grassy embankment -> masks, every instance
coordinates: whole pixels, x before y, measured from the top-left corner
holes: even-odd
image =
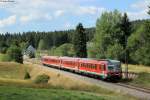
[[[5,54],[1,54],[0,52],[0,61],[9,61],[11,59]]]
[[[71,79],[68,77],[58,73],[50,72],[41,67],[37,66],[29,65],[24,65],[13,63],[14,62],[9,63],[5,62],[5,63],[0,62],[0,100],[25,100],[54,100],[58,99],[58,100],[63,98],[63,100],[82,100],[80,99],[89,100],[97,99],[100,100],[116,100],[120,99],[125,100],[135,100],[135,98],[129,96],[116,93],[112,92],[96,86],[94,86],[88,83],[80,82],[74,79]],[[33,83],[34,78],[38,75],[42,74],[44,73],[50,76],[50,80],[49,80],[48,84],[37,84]],[[31,79],[29,80],[24,80],[24,77],[26,70],[30,73],[31,77]]]
[[[128,65],[129,72],[133,72],[138,73],[138,77],[137,77],[129,82],[126,83],[134,85],[141,87],[148,88],[150,89],[150,66],[136,65]],[[125,65],[122,66],[123,70],[125,69]]]

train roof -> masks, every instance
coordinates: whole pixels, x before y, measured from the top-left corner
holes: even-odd
[[[53,56],[43,56],[43,58],[58,58],[66,60],[70,60],[68,61],[73,60],[87,61],[94,62],[105,61],[109,63],[120,63],[120,61],[116,60],[107,59],[103,59],[89,58],[83,58],[73,57],[63,56],[65,57]]]
[[[87,61],[85,60],[90,61],[99,61],[97,62],[101,61],[105,61],[109,63],[120,63],[120,61],[116,60],[106,59],[102,59],[90,58],[81,58],[81,60]]]
[[[57,56],[44,56],[41,58],[60,58]]]
[[[63,60],[72,61],[79,60],[80,58],[68,57],[61,57],[59,58]]]

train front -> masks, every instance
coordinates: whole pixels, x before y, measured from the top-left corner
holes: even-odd
[[[106,76],[110,79],[121,79],[122,77],[122,73],[121,62],[116,60],[108,60],[107,67],[107,75],[109,76]]]

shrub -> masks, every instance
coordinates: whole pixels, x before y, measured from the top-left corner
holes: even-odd
[[[11,60],[19,63],[23,63],[23,57],[22,52],[20,48],[16,46],[13,46],[9,47],[7,51],[7,55],[9,56]]]
[[[24,78],[25,79],[30,79],[31,77],[29,73],[29,72],[26,71]]]
[[[5,54],[8,48],[7,47],[3,47],[3,49],[1,46],[0,52],[3,54]]]
[[[51,78],[47,75],[43,74],[44,75],[39,75],[35,78],[34,83],[39,84],[44,84],[49,82],[47,81]]]

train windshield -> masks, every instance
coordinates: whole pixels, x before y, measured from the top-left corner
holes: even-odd
[[[108,60],[108,70],[111,71],[121,71],[121,62],[116,60]]]

